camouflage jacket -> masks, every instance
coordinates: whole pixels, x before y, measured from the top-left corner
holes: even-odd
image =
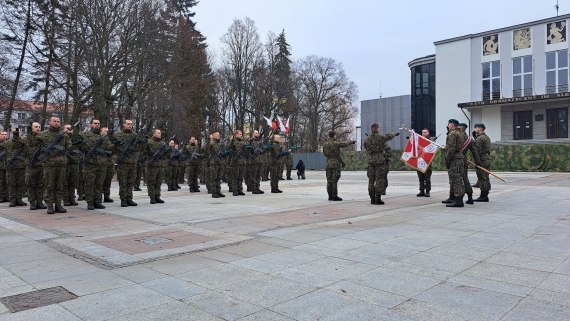
[[[479,154],[477,150],[476,144],[474,140],[471,140],[462,150],[463,155],[467,158],[467,152],[470,151],[473,158],[476,164],[480,162]],[[463,133],[465,137],[465,143],[469,137],[467,133],[463,132]]]
[[[4,142],[0,142],[0,155],[3,152],[5,152],[5,148],[4,145],[6,142],[5,140]],[[4,162],[2,161],[0,161],[0,170],[3,170],[4,168]]]
[[[38,138],[39,133],[30,132],[26,138],[25,139],[26,151],[25,155],[27,159],[26,164],[31,161],[34,153],[41,142]],[[38,160],[37,159],[33,165],[35,167],[39,167],[43,166],[42,162]],[[38,156],[41,155],[41,150],[42,152],[45,147],[47,147],[42,145],[40,153]]]
[[[207,144],[205,150],[205,152],[208,158],[210,158],[210,165],[218,165],[222,164],[223,158],[219,160],[217,158],[220,145],[220,140],[216,139],[211,139]]]
[[[184,145],[181,151],[182,155],[186,155],[187,159],[187,164],[185,165],[194,166],[199,166],[201,162],[201,161],[204,157],[203,152],[204,154],[204,147],[203,149],[200,145],[192,144],[187,144],[185,145]],[[195,149],[197,154],[196,159],[192,159],[192,156],[194,152]]]
[[[281,148],[280,143],[275,141],[271,140],[266,148],[267,151],[268,149],[268,159],[269,165],[272,165],[283,164],[283,157],[290,153],[289,152],[285,150],[281,150],[281,157],[278,159],[276,159],[280,149]]]
[[[341,163],[341,148],[346,147],[356,142],[354,141],[349,141],[341,142],[334,138],[330,138],[323,146],[323,154],[327,157],[326,168],[341,168],[342,164]]]
[[[83,153],[85,153],[84,157],[86,157],[89,152],[96,143],[101,139],[100,130],[91,129],[78,134],[84,142],[80,148]],[[91,157],[87,162],[88,164],[101,165],[106,165],[108,161],[105,153],[100,152],[96,152],[95,157]],[[103,141],[99,147],[100,151],[113,151],[114,145],[110,141],[108,137],[104,136]]]
[[[232,151],[232,155],[231,159],[230,164],[235,165],[246,165],[247,163],[248,157],[251,153],[247,150],[247,146],[251,146],[248,141],[249,140],[241,139],[234,137],[235,138],[231,139],[227,147],[226,146],[226,151],[230,150]],[[242,154],[236,162],[234,159],[242,148],[244,146],[245,146]]]
[[[151,137],[148,141],[146,150],[147,160],[150,162],[153,158],[154,155],[160,148],[164,143],[162,139]],[[147,166],[152,167],[166,167],[168,158],[172,152],[172,147],[166,146],[162,153],[161,157],[157,158],[152,164],[148,163],[147,162]]]
[[[464,159],[465,157],[461,151],[462,146],[466,139],[466,137],[458,128],[454,128],[454,129],[448,132],[446,140],[446,150],[445,161],[448,162],[454,159]]]
[[[67,135],[63,135],[61,139],[58,144],[60,146],[64,149],[61,151],[55,148],[52,149],[53,155],[49,154],[46,158],[43,165],[44,167],[61,166],[67,166],[67,161],[66,152],[72,150],[71,141]],[[36,136],[42,143],[44,151],[55,139],[61,133],[59,128],[54,128],[50,127],[49,129],[43,131]]]
[[[479,153],[479,157],[481,161],[487,160],[491,160],[490,155],[491,142],[489,137],[484,133],[481,134],[476,137],[476,143],[477,149]]]
[[[253,138],[252,143],[251,141],[252,148],[249,152],[249,157],[248,155],[249,160],[249,164],[263,164],[266,158],[264,154],[266,146],[261,145],[261,150],[257,156],[253,156],[255,151],[260,143],[262,143],[262,141],[260,137],[256,137],[258,138]]]
[[[4,143],[4,147],[6,151],[7,156],[6,161],[6,165],[10,159],[16,154],[18,150],[22,149],[19,154],[17,158],[15,158],[11,169],[25,169],[26,165],[26,154],[25,141],[18,137],[14,137]]]
[[[121,157],[124,149],[132,137],[137,134],[131,130],[122,129],[122,130],[118,132],[113,135],[113,139],[115,140],[124,142],[124,144],[115,144],[114,153],[118,156],[116,157]],[[124,156],[122,163],[132,164],[137,163],[140,153],[141,147],[144,147],[144,142],[136,140],[131,146],[138,151],[129,151],[130,156]]]
[[[285,164],[289,166],[293,166],[294,158],[293,159],[293,155],[294,154],[290,153],[286,155],[285,160]]]
[[[364,142],[364,146],[366,150],[369,155],[368,162],[369,165],[380,165],[385,163],[391,156],[391,147],[389,151],[390,155],[386,155],[386,142],[396,137],[399,133],[395,132],[387,134],[380,134],[374,131],[371,135],[366,138]]]

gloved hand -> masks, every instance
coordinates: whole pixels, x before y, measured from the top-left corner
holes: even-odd
[[[148,143],[148,139],[147,137],[143,137],[141,138],[136,142],[139,143]]]
[[[116,145],[116,144],[123,145],[126,143],[122,140],[113,140],[113,141],[112,143]]]
[[[450,163],[451,162],[447,161],[445,163],[447,169],[450,169],[451,165],[450,167]]]
[[[171,149],[171,147],[167,147],[164,149],[164,153],[166,153],[170,151]]]
[[[482,163],[478,162],[477,164],[476,162],[476,166],[482,167]]]
[[[476,132],[474,131],[473,130],[472,135],[475,139],[477,136]]]
[[[77,145],[85,143],[85,141],[83,140],[79,140],[77,141],[72,143],[72,145]]]
[[[395,132],[395,136],[399,136],[401,134],[399,132]]]
[[[251,149],[249,150],[253,149],[253,146],[249,145],[248,145],[244,148],[249,149]]]
[[[356,141],[351,141],[351,144],[356,144]]]

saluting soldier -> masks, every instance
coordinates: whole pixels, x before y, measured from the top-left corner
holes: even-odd
[[[243,191],[243,183],[249,152],[246,151],[247,148],[251,149],[252,147],[247,140],[243,139],[243,132],[240,130],[236,130],[233,139],[231,139],[228,145],[226,150],[232,151],[233,155],[230,159],[230,167],[233,174],[232,176],[233,182],[232,186],[233,196],[246,195]]]
[[[461,151],[463,145],[466,139],[465,135],[462,134],[458,128],[459,122],[453,118],[448,121],[448,131],[446,141],[446,151],[445,160],[449,178],[450,188],[454,195],[454,199],[452,203],[446,204],[447,207],[464,207],[463,198],[465,191],[465,186],[463,180],[463,173],[465,164],[465,157]]]
[[[337,184],[341,176],[342,162],[340,149],[356,143],[356,141],[346,141],[342,142],[337,140],[337,136],[335,131],[330,131],[328,141],[323,146],[323,154],[327,157],[326,166],[328,200],[335,201],[342,201],[342,198],[338,197]]]
[[[182,149],[182,154],[187,156],[186,173],[190,193],[198,192],[196,193],[200,193],[198,182],[199,171],[200,167],[200,163],[202,159],[202,155],[203,151],[195,137],[191,137],[188,144],[184,145]]]
[[[288,180],[292,180],[291,175],[292,170],[293,168],[294,158],[292,153],[290,153],[285,156],[284,161],[286,168],[286,179]],[[296,148],[295,146],[291,146],[290,149],[292,150]]]
[[[41,142],[38,138],[41,128],[40,123],[34,122],[31,126],[32,131],[27,136],[25,140],[27,161],[26,162],[26,172],[25,177],[28,196],[28,200],[30,204],[30,210],[44,209],[48,208],[42,203],[44,190],[43,171],[43,163],[37,159],[31,162],[35,152],[42,149]],[[36,157],[40,156],[36,153]]]
[[[369,196],[371,200],[371,204],[380,205],[384,204],[381,198],[388,185],[387,177],[389,165],[389,159],[390,155],[386,155],[387,142],[400,134],[396,132],[380,135],[379,132],[380,126],[376,123],[371,124],[371,135],[366,138],[364,142],[364,146],[369,156],[368,160],[367,177],[369,178],[368,187]],[[388,151],[391,155],[391,147]]]
[[[6,175],[6,171],[4,168],[4,162],[0,160],[0,203],[2,203],[6,201],[9,201],[7,195],[8,195],[8,191]],[[0,154],[5,151],[4,143],[7,141],[7,132],[5,131],[0,131]]]
[[[17,128],[12,131],[12,138],[4,143],[4,145],[6,152],[6,170],[9,200],[9,207],[21,206],[25,206],[28,204],[22,201],[22,197],[26,189],[25,177],[26,167],[26,153],[25,142],[20,137],[20,130]]]
[[[490,170],[491,162],[490,152],[491,144],[490,138],[486,135],[485,130],[486,128],[484,124],[480,123],[475,125],[476,142],[477,150],[479,154],[480,162],[480,166],[484,168],[489,171]],[[488,196],[491,189],[491,184],[489,178],[489,174],[486,172],[477,168],[476,172],[478,180],[477,184],[478,184],[481,191],[481,195],[473,201],[482,202],[488,202],[489,200]]]
[[[419,187],[420,193],[417,194],[418,197],[426,196],[424,197],[430,197],[431,185],[431,180],[432,170],[431,163],[425,172],[425,174],[418,170],[417,173],[419,181]],[[429,136],[431,131],[425,127],[422,131],[421,136],[431,141],[434,141],[434,138]]]
[[[105,161],[105,177],[103,181],[102,189],[103,197],[103,203],[111,203],[115,201],[110,198],[110,190],[115,171],[115,163],[114,156],[112,152],[116,148],[113,146],[110,151],[111,153],[107,154],[103,157]],[[103,127],[101,130],[101,135],[107,136],[109,131],[107,127]],[[108,137],[109,141],[115,143],[119,145],[119,142],[112,137]]]

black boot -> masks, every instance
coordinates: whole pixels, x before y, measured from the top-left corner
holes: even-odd
[[[55,212],[53,205],[53,201],[47,201],[47,214],[54,214]]]
[[[71,206],[76,206],[79,204],[73,199],[72,199],[69,201],[70,205]]]
[[[41,200],[39,201],[37,201],[36,206],[37,209],[47,209],[47,206],[44,205]]]
[[[458,196],[460,197],[454,197],[454,201],[452,203],[448,204],[446,204],[446,207],[464,207],[463,198],[463,196]]]
[[[156,196],[155,199],[156,203],[164,203],[166,202],[159,197],[161,196]]]
[[[242,196],[246,194],[241,190],[238,190],[238,195]]]
[[[454,202],[454,196],[451,192],[449,195],[449,198],[443,201],[441,202],[445,204],[450,204]]]
[[[37,210],[36,203],[34,202],[30,202],[30,210]]]
[[[279,193],[279,190],[276,188],[272,187],[271,189],[271,193]]]
[[[95,208],[93,203],[89,202],[88,202],[87,206],[87,210],[94,210]],[[49,212],[49,209],[48,210]]]
[[[209,188],[207,191],[208,194],[212,194],[212,192]]]
[[[425,193],[425,197],[430,197],[430,190],[428,189],[426,189]]]
[[[156,201],[154,197],[150,197],[150,204],[156,204]]]
[[[105,209],[106,207],[100,203],[98,202],[94,202],[93,204],[96,209]]]
[[[332,194],[329,192],[328,193],[328,200],[331,201],[333,200]]]
[[[257,187],[257,192],[258,190],[259,194],[264,194],[264,191],[259,189],[259,187]]]
[[[128,207],[127,201],[125,200],[121,200],[121,207]]]
[[[371,203],[372,204],[376,204],[376,199],[375,195],[370,195]]]
[[[211,193],[212,196],[210,197],[215,198],[219,198],[220,197],[216,191],[215,191]]]
[[[63,203],[64,206],[71,206],[70,202],[68,201],[70,200],[64,200]]]
[[[474,201],[472,197],[472,193],[467,193],[468,199],[465,203],[468,204],[472,205],[473,203],[474,205]]]
[[[233,196],[239,196],[239,194],[237,190],[235,191],[233,191]]]
[[[292,180],[292,178],[291,177],[287,177],[287,180]]]
[[[2,196],[0,196],[0,203],[4,203],[6,200],[6,198]]]
[[[342,201],[342,198],[338,197],[337,195],[333,195],[332,200],[335,201]]]
[[[382,195],[386,195],[386,191],[384,191],[380,194]]]
[[[477,184],[472,185],[472,187],[479,188],[479,182],[475,183]]]
[[[420,189],[420,193],[417,194],[417,197],[421,197],[425,196],[424,189]]]
[[[382,201],[381,196],[377,196],[376,199],[376,200],[375,204],[378,205],[384,205],[384,201]]]
[[[189,187],[189,191],[190,193],[194,193],[195,191],[193,187]]]
[[[253,192],[253,191],[252,187],[248,186],[247,187],[246,191],[249,192]]]
[[[22,199],[17,199],[16,202],[16,206],[27,206],[27,203],[22,201]]]
[[[222,195],[221,190],[217,192],[217,195],[220,197],[225,197],[225,194],[223,194]]]
[[[9,206],[10,207],[16,207],[16,201],[10,201]]]
[[[489,198],[488,197],[489,191],[481,191],[481,195],[476,199],[474,199],[474,201],[479,202],[489,202]]]
[[[84,195],[83,194],[79,194],[77,199],[78,201],[82,201],[85,200]]]
[[[256,189],[252,191],[252,194],[260,194],[258,190]]]
[[[62,203],[56,203],[55,206],[55,212],[60,213],[65,213],[68,211],[60,204]]]
[[[133,199],[127,199],[127,201],[126,201],[128,206],[137,206],[138,204],[133,201],[131,200]]]
[[[168,187],[167,191],[172,191],[173,190],[171,186],[172,185],[168,185]]]
[[[107,203],[111,203],[115,201],[108,196],[104,196],[104,198],[103,202]]]
[[[139,186],[135,186],[133,189],[133,191],[141,191],[140,187]]]

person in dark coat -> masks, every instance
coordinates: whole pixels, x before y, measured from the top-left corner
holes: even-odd
[[[299,160],[298,164],[296,166],[298,179],[305,179],[305,165],[302,160]]]

